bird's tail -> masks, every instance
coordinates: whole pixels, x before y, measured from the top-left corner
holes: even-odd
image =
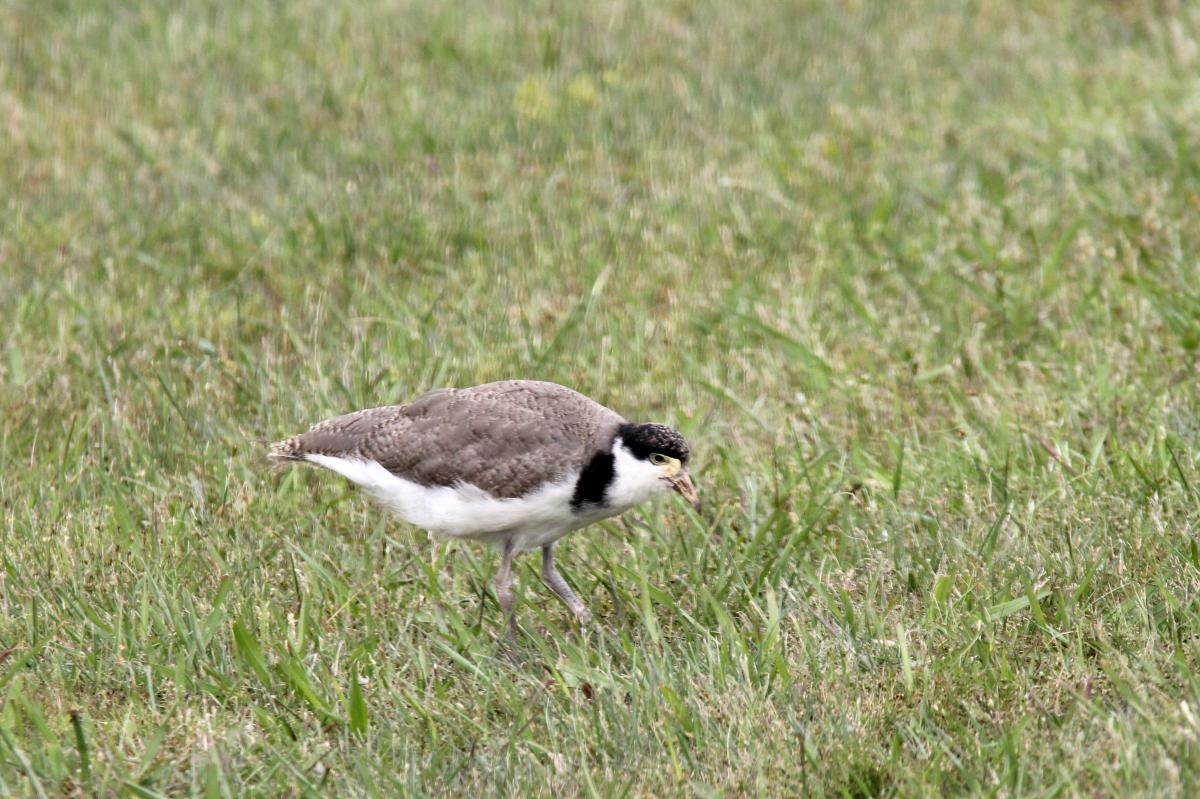
[[[304,454],[299,445],[298,437],[293,437],[285,440],[271,443],[267,455],[268,459],[274,462],[296,461],[300,461],[304,460]]]

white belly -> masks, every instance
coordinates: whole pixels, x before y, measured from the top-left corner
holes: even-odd
[[[470,484],[460,484],[450,487],[428,487],[396,476],[374,461],[345,459],[331,456],[308,454],[306,459],[340,474],[361,486],[377,500],[408,522],[441,537],[498,541],[513,535],[517,551],[534,549],[553,542],[572,531],[625,509],[598,509],[580,514],[572,513],[571,505],[577,474],[563,475],[559,480],[523,497],[512,499],[499,499]]]

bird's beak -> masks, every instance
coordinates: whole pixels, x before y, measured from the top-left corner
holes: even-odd
[[[698,513],[701,509],[701,502],[694,486],[687,471],[681,471],[673,477],[668,478],[674,490],[690,503]]]

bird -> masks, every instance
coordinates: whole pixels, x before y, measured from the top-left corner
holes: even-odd
[[[268,457],[275,462],[306,462],[329,469],[350,480],[399,517],[441,539],[470,539],[497,545],[501,554],[494,588],[510,637],[516,634],[512,565],[517,554],[541,548],[541,578],[585,626],[593,616],[559,573],[555,564],[555,544],[565,535],[621,513],[661,493],[676,491],[699,513],[701,504],[689,472],[690,449],[682,434],[666,424],[634,422],[571,388],[549,382],[515,379],[462,388],[433,389],[406,404],[364,409],[318,422],[305,432],[271,444]]]

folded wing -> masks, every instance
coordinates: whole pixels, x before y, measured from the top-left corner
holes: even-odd
[[[368,409],[322,421],[309,431],[272,445],[271,458],[302,461],[310,454],[374,461],[395,475],[425,486],[448,486],[468,482],[499,498],[522,497],[544,484],[579,472],[595,452],[608,449],[623,417],[573,390],[555,384],[532,381],[506,381],[464,389],[443,389],[426,394],[409,404]]]

